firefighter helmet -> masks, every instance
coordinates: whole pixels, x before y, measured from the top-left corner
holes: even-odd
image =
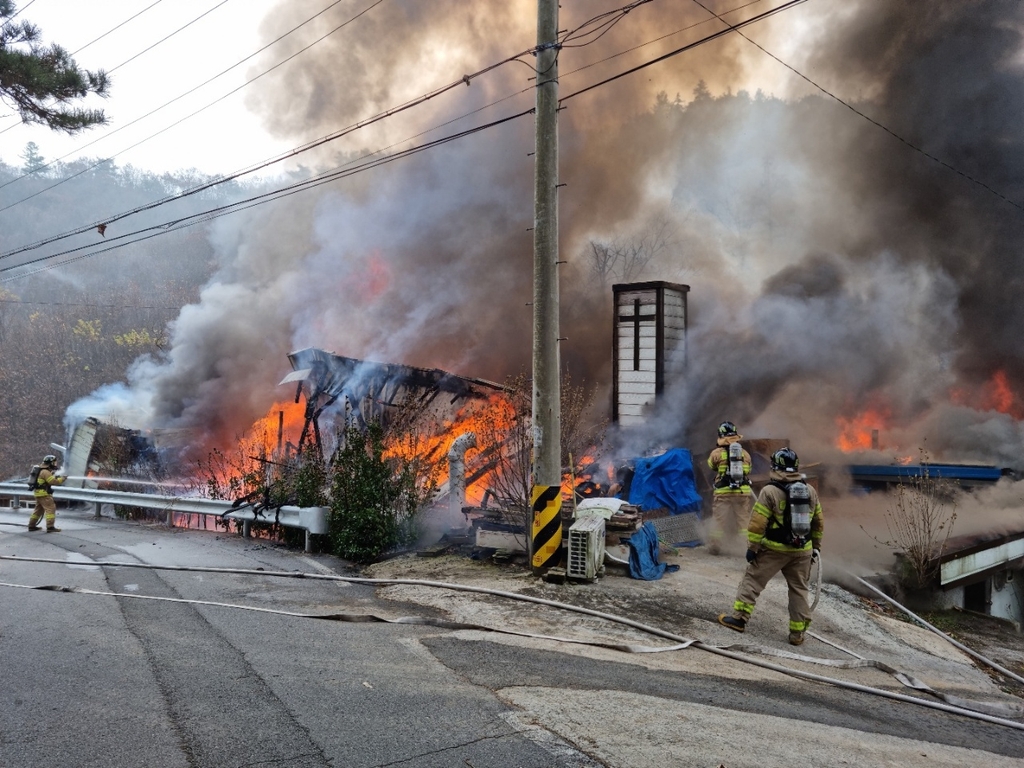
[[[782,472],[794,472],[799,470],[799,460],[795,451],[788,447],[785,447],[772,454],[771,461],[772,469]]]
[[[57,458],[54,454],[49,454],[43,457],[42,463],[45,465],[56,466],[57,464]]]
[[[727,421],[720,424],[718,428],[718,433],[719,437],[725,437],[734,436],[738,434],[736,426],[731,422]]]

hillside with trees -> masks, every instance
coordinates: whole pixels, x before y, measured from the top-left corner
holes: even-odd
[[[125,247],[90,256],[117,234],[156,225],[228,202],[239,194],[239,186],[228,183],[119,222],[100,233],[97,229],[0,259],[0,388],[6,395],[0,402],[0,477],[21,476],[64,435],[63,416],[68,405],[105,384],[123,381],[129,365],[142,354],[159,354],[166,344],[167,327],[183,306],[197,299],[199,289],[216,268],[208,223],[168,232]],[[48,164],[33,145],[21,152],[22,167],[0,162],[0,253],[6,254],[147,203],[177,194],[209,179],[195,171],[159,175],[94,159]],[[90,249],[60,256],[51,256],[85,245]],[[39,259],[21,268],[15,266]]]

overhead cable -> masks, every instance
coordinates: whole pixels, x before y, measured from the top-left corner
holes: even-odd
[[[459,86],[462,82],[468,85],[471,80],[489,72],[512,61],[519,60],[533,51],[527,50],[477,71],[424,95],[358,123],[282,154],[196,186],[180,194],[169,196],[118,215],[106,218],[0,255],[1,259],[43,246],[52,242],[86,232],[101,226],[178,199],[204,191],[212,187],[247,175],[341,137],[353,131],[403,111]],[[361,12],[333,30],[260,75],[221,98],[123,150],[119,154],[131,149],[197,114],[293,58],[379,5],[384,0],[378,0]],[[33,198],[89,171],[117,156],[115,155],[85,168],[75,174],[0,209],[0,212],[6,211],[25,201]],[[595,17],[566,34],[564,38],[570,38],[574,33],[587,27],[592,21],[614,14],[624,15],[634,8],[653,0],[636,0],[626,6]],[[243,60],[239,64],[264,50],[337,4],[341,0],[336,0],[317,14],[278,38]],[[0,185],[0,189],[12,183],[26,176],[22,176],[4,184]],[[160,107],[132,122],[136,122],[164,107]],[[217,75],[194,89],[201,87],[221,75]],[[75,151],[79,151],[91,145],[94,141]],[[121,128],[100,137],[105,138]],[[169,104],[188,93],[173,99]]]
[[[18,279],[81,259],[104,253],[153,238],[171,231],[190,226],[270,202],[381,166],[392,162],[512,121],[533,113],[533,108],[503,118],[381,157],[373,158],[353,167],[344,167],[283,187],[210,209],[185,216],[175,220],[147,227],[108,239],[110,245],[97,249],[95,244],[84,245],[22,262],[17,265],[0,268],[0,274],[41,262],[77,253],[76,257],[10,278],[0,279],[0,283]]]
[[[531,109],[499,120],[363,164],[355,168],[331,173],[237,202],[122,235],[112,240],[121,240],[143,235],[134,240],[117,243],[84,253],[96,245],[90,244],[25,261],[17,265],[0,268],[0,274],[33,264],[73,254],[80,254],[73,258],[0,281],[7,282],[88,257],[104,253],[157,236],[165,231],[199,223],[204,217],[213,218],[249,208],[355,174],[498,125],[533,113]],[[295,154],[325,143],[360,127],[396,113],[445,91],[462,83],[462,78],[432,93],[339,132],[320,139],[290,153]],[[725,30],[710,35],[651,61],[569,95],[563,101],[678,54],[719,38],[732,30]],[[2,254],[0,260],[97,228],[96,223]],[[791,0],[785,4],[741,22],[736,28],[749,25],[807,0]],[[155,202],[105,221],[117,220],[144,210],[148,210],[181,198],[177,196]],[[189,195],[231,179],[224,177],[189,190]],[[473,77],[523,56],[523,53],[475,73]]]
[[[1,213],[70,181],[100,166],[158,136],[212,107],[300,55],[328,37],[353,22],[385,0],[376,0],[370,6],[311,43],[264,71],[198,109],[106,158],[101,159],[77,172],[0,209]],[[330,5],[243,59],[233,64],[212,77],[135,119],[99,137],[32,171],[0,185],[1,189],[29,176],[36,174],[60,161],[89,147],[145,119],[195,92],[264,51],[342,1],[335,0]]]
[[[100,224],[105,226],[133,215],[194,195],[304,153],[339,139],[356,131],[410,109],[465,84],[465,82],[527,55],[530,51],[525,51],[447,84],[420,96],[320,138],[236,172],[199,184],[178,194],[165,197],[104,219],[0,254],[0,260],[61,240],[96,229]]]
[[[5,26],[12,21],[37,0],[30,0],[21,7],[21,8],[16,11],[11,16],[4,20],[3,24],[1,26]]]
[[[582,47],[592,44],[609,32],[613,27],[621,21],[633,10],[638,7],[649,3],[654,0],[637,0],[630,4],[594,17],[578,27],[562,36],[560,42],[561,48],[574,47]],[[590,38],[583,42],[574,42],[574,41]]]
[[[132,21],[163,1],[164,0],[155,0],[154,2],[134,14],[71,53],[72,57],[77,55],[94,44]]]
[[[573,98],[637,72],[693,49],[698,46],[717,39],[745,27],[768,18],[803,3],[808,0],[789,0],[781,5],[737,23],[728,28],[712,34],[629,69],[580,89],[559,99],[560,104]]]
[[[164,37],[107,71],[108,75],[121,68],[170,39],[199,21],[231,0],[221,0],[219,3],[177,29],[168,34]]]
[[[842,105],[860,117],[884,131],[908,147],[992,194],[1019,210],[1024,211],[1024,205],[1009,198],[989,185],[934,155],[855,107],[772,53],[743,33],[736,26],[731,24],[698,0],[693,0],[694,3],[728,26],[730,31],[735,31],[741,37],[815,88]]]
[[[187,28],[218,8],[231,0],[221,0],[221,2],[172,32],[156,42],[117,65],[111,69],[105,71],[108,75],[128,64]],[[162,0],[157,0],[154,3],[140,11],[133,16],[98,37],[80,48],[75,53],[71,54],[73,56],[122,26],[151,8]],[[1,130],[1,134],[19,125],[23,124],[23,121],[19,121]],[[56,161],[50,161],[52,162],[42,166],[34,172],[44,169]]]

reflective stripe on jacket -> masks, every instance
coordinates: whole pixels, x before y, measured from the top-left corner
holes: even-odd
[[[823,535],[823,511],[816,490],[810,486],[810,505],[812,509],[810,536],[804,546],[796,547],[765,538],[771,520],[776,527],[784,527],[785,521],[784,514],[787,501],[786,491],[776,485],[766,485],[761,491],[753,508],[750,521],[747,527],[747,536],[751,546],[755,550],[760,547],[781,552],[798,552],[820,547]],[[784,477],[773,471],[771,476],[776,480],[790,482],[800,479],[799,473],[787,473]]]
[[[37,487],[33,492],[34,497],[43,497],[52,495],[52,486],[63,484],[66,478],[58,476],[46,468],[40,470],[36,481]]]
[[[739,487],[731,488],[726,478],[729,462],[728,447],[717,447],[710,453],[707,464],[715,472],[714,489],[714,495],[749,494],[751,490],[749,483],[749,476],[751,469],[751,457],[747,451],[743,449],[743,463],[744,481]]]

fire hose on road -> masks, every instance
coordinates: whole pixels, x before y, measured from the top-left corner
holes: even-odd
[[[422,624],[453,629],[471,629],[609,648],[630,653],[652,653],[694,648],[790,676],[926,707],[1024,731],[1024,723],[979,710],[1019,716],[1024,709],[989,702],[972,702],[938,693],[920,681],[880,662],[863,659],[846,662],[801,655],[790,652],[744,645],[717,646],[681,636],[628,618],[569,604],[506,591],[460,584],[413,579],[387,579],[339,576],[341,575],[192,566],[174,566],[139,563],[97,561],[96,565],[103,567],[120,567],[183,572],[198,572],[333,581],[379,586],[410,585],[497,596],[592,616],[633,628],[645,633],[672,641],[672,646],[652,647],[554,637],[491,627],[420,617],[383,618],[365,614],[307,614],[242,605],[121,593],[111,593],[57,585],[34,586],[18,584],[0,583],[4,587],[197,604],[323,620],[412,624]],[[847,669],[873,667],[889,673],[906,686],[934,695],[944,701],[932,701],[799,670],[751,657],[746,653],[754,653]],[[0,560],[68,565],[64,560],[0,555]]]

